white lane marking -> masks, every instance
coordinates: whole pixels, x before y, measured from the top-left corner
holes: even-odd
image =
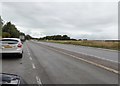
[[[87,60],[86,60],[82,58],[80,58],[76,56],[63,52],[52,48],[51,49],[64,54],[75,58],[83,61],[94,65],[98,67],[102,68],[115,73],[118,74],[119,72],[120,71],[107,67],[100,64],[98,64],[94,62]]]
[[[38,85],[42,84],[41,80],[37,75],[36,78]]]
[[[34,70],[36,68],[34,64],[32,62],[32,66]]]
[[[32,57],[29,57],[30,60],[32,60]]]
[[[75,52],[77,53],[84,54],[82,55],[90,56],[104,60],[116,63],[120,63],[120,62],[113,60],[104,58],[97,56],[89,54],[88,54],[81,52]],[[65,50],[67,49],[61,48],[59,49],[63,49]],[[41,42],[36,42],[39,43]],[[44,45],[46,45],[45,43]],[[48,44],[47,46],[49,46]],[[85,47],[84,45],[83,47]],[[58,46],[57,48],[59,48]],[[90,48],[92,48],[91,46]]]

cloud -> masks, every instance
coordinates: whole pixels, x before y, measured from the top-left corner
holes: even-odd
[[[0,2],[94,2],[92,1],[97,2],[118,2],[120,0],[1,0]]]
[[[41,37],[47,35],[63,34],[67,34],[72,37],[74,38],[78,38],[99,39],[117,39],[118,31],[117,25],[118,27],[117,20],[118,22],[117,3],[115,2],[38,2],[40,3],[36,2],[5,2],[3,3],[2,4],[2,15],[4,20],[13,22],[19,29],[20,30],[35,37]]]
[[[0,3],[0,15],[2,15],[2,3]]]

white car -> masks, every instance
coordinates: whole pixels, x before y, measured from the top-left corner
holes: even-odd
[[[23,45],[20,39],[16,38],[2,38],[1,42],[0,45],[1,43],[1,48],[2,50],[1,51],[2,55],[11,54],[16,54],[14,55],[19,56],[19,58],[22,58],[23,54]]]

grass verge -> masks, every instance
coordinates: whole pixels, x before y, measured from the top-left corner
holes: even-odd
[[[120,52],[120,42],[111,42],[97,41],[70,41],[72,40],[68,41],[54,40],[47,40],[47,42],[57,43],[64,44],[70,44],[74,45],[87,46],[91,47],[102,48],[115,50],[119,50]]]

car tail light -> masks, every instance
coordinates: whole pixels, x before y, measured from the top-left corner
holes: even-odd
[[[18,46],[20,49],[22,47],[22,43],[19,43]]]

